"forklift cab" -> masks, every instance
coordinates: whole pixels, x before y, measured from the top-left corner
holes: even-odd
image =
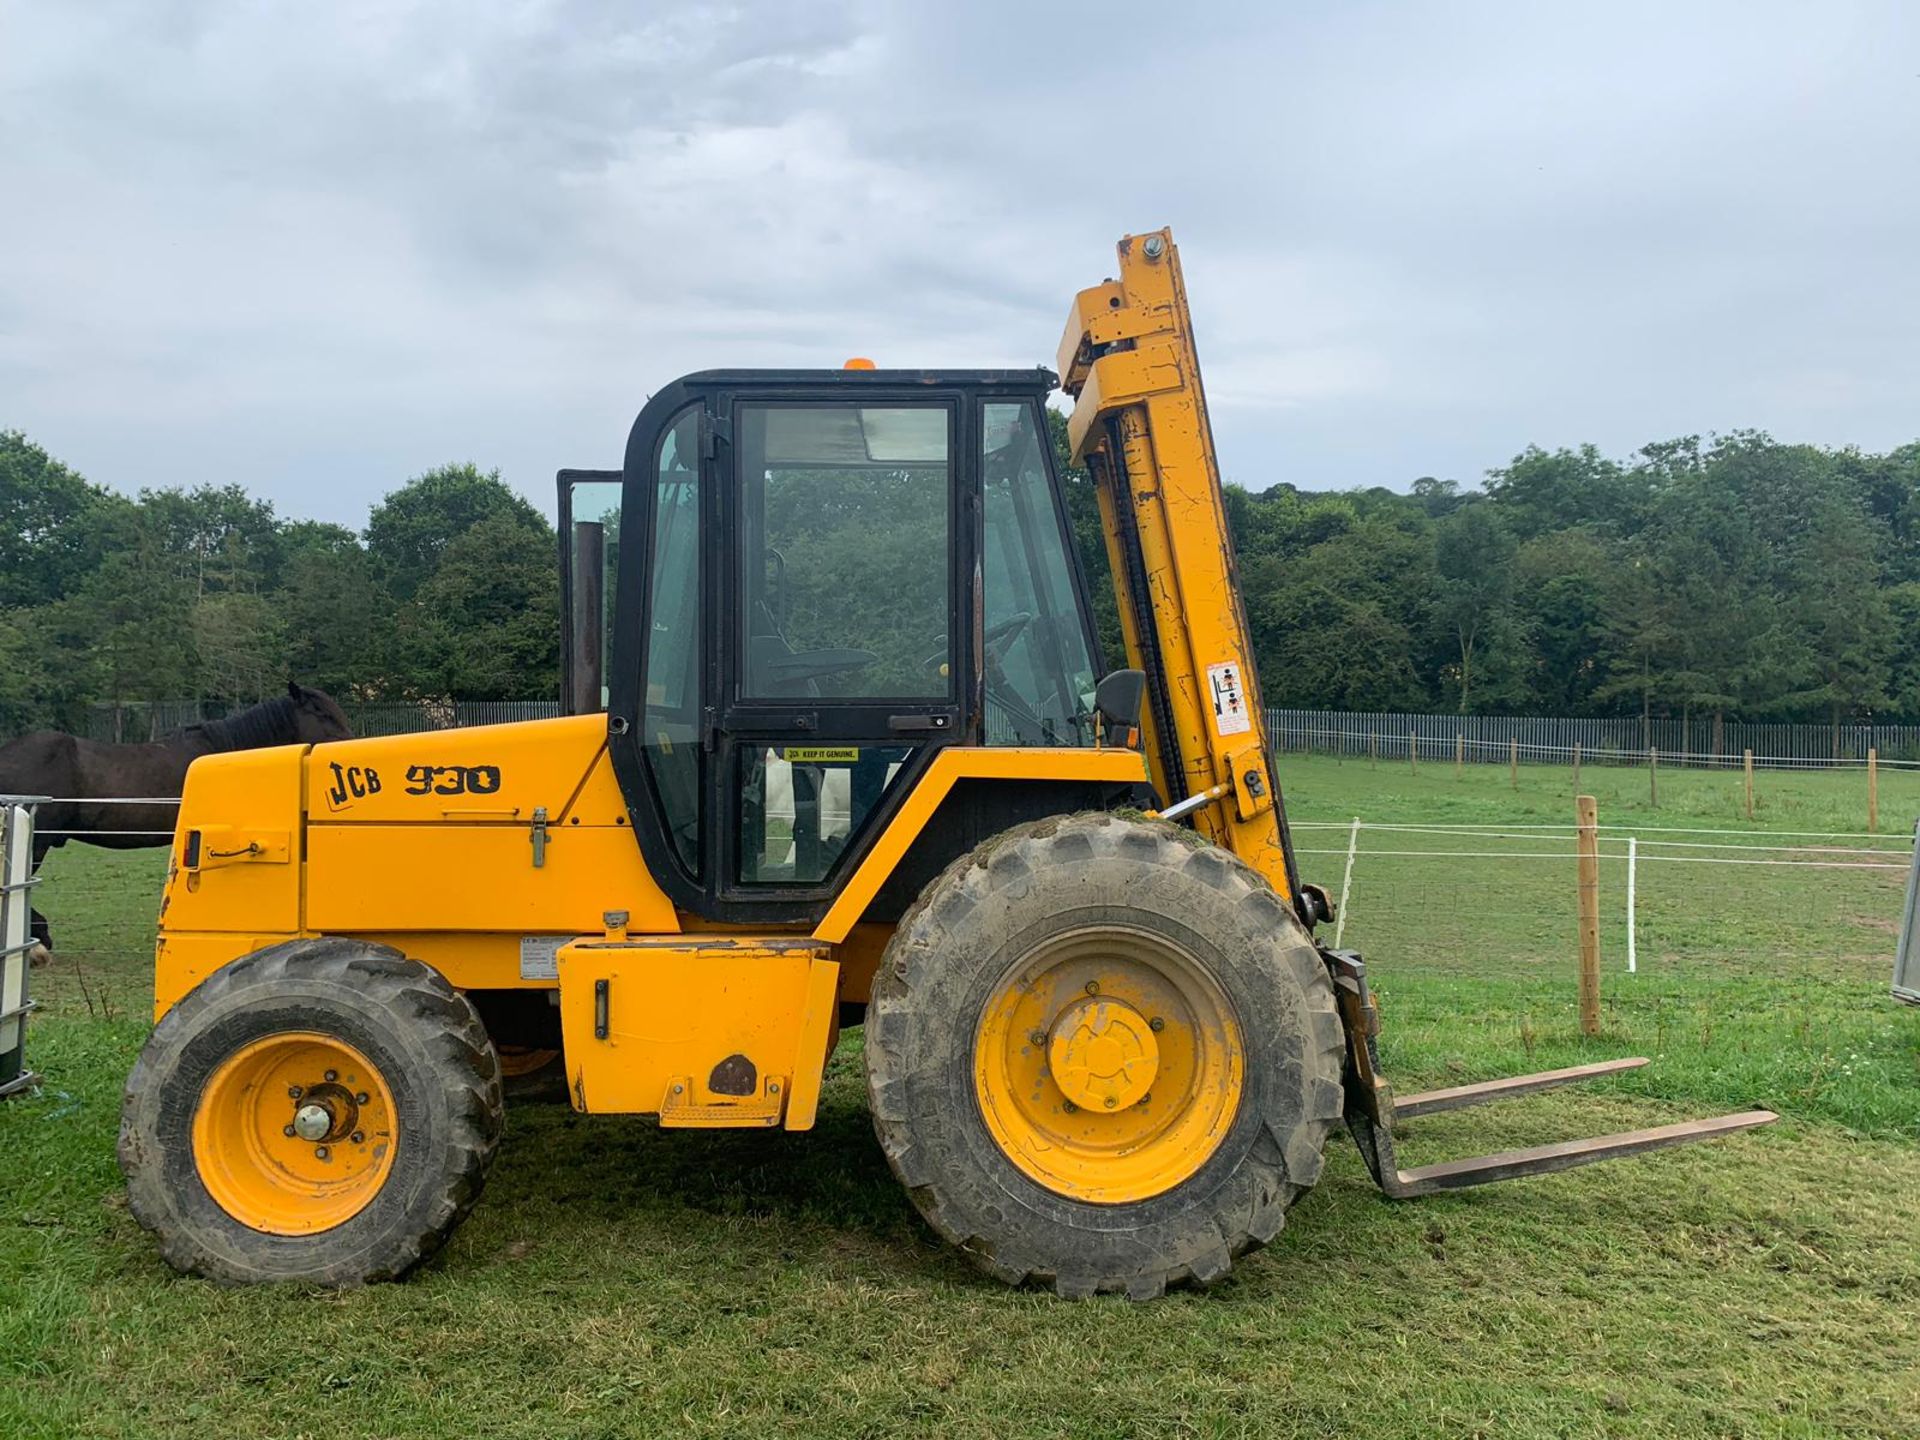
[[[1096,743],[1097,642],[1050,443],[1045,404],[1056,378],[1047,371],[711,371],[688,376],[655,395],[633,426],[622,471],[560,473],[568,708],[607,710],[611,753],[648,866],[678,907],[713,918],[804,919],[815,914],[944,745],[1085,746]]]

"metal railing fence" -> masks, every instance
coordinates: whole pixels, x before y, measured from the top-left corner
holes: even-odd
[[[1420,760],[1452,760],[1458,750],[1469,763],[1507,763],[1516,751],[1523,762],[1566,763],[1577,745],[1584,763],[1643,764],[1654,749],[1663,765],[1740,766],[1744,750],[1752,750],[1757,767],[1808,768],[1863,762],[1871,749],[1883,764],[1920,764],[1920,724],[1714,722],[1712,718],[1568,717],[1341,711],[1269,707],[1266,719],[1276,747],[1282,751],[1405,759],[1415,749]],[[340,701],[357,735],[385,735],[554,717],[562,712],[558,700],[364,701]],[[155,701],[88,706],[68,719],[72,732],[101,741],[147,741],[224,713],[225,707],[196,701]]]
[[[1655,750],[1662,765],[1738,768],[1747,749],[1762,768],[1815,768],[1864,763],[1872,750],[1883,764],[1920,764],[1920,725],[1761,723],[1642,718],[1509,716],[1310,710],[1268,707],[1267,723],[1275,748],[1285,752],[1422,760],[1506,764],[1516,755],[1524,763],[1568,763],[1577,746],[1583,763],[1643,765]]]

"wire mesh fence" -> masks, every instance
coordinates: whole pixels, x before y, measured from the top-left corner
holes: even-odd
[[[1911,838],[1858,832],[1734,830],[1705,826],[1601,825],[1598,836],[1602,892],[1600,943],[1602,969],[1616,975],[1685,974],[1695,981],[1741,975],[1807,973],[1883,980],[1895,946],[1912,853]],[[1377,954],[1388,969],[1416,966],[1426,973],[1547,981],[1542,994],[1573,999],[1578,952],[1576,831],[1572,825],[1355,820],[1292,826],[1305,872],[1343,899],[1336,922],[1335,942]]]
[[[1915,1097],[1920,1091],[1920,1034],[1888,990],[1913,852],[1908,838],[1847,831],[1768,831],[1633,824],[1599,829],[1599,1003],[1596,1030],[1586,1037],[1579,1008],[1581,932],[1576,834],[1570,823],[1466,824],[1350,821],[1293,825],[1302,871],[1331,892],[1348,891],[1337,926],[1344,945],[1364,952],[1382,1014],[1382,1053],[1390,1072],[1467,1078],[1584,1062],[1598,1054],[1643,1053],[1656,1063],[1623,1084],[1659,1093],[1781,1106],[1919,1137]]]
[[[1844,831],[1761,831],[1680,826],[1603,826],[1599,830],[1600,881],[1612,900],[1601,905],[1601,948],[1623,972],[1636,973],[1646,959],[1711,957],[1731,965],[1765,961],[1767,956],[1832,953],[1836,937],[1880,962],[1891,953],[1913,853],[1911,837]],[[1295,822],[1293,842],[1305,868],[1342,899],[1333,943],[1389,949],[1471,969],[1573,961],[1576,942],[1574,827],[1554,824],[1449,824],[1445,822],[1368,822]]]

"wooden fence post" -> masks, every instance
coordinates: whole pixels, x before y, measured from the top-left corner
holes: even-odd
[[[1650,804],[1657,809],[1658,803],[1657,780],[1657,772],[1658,754],[1657,747],[1649,747],[1649,766]]]
[[[1456,732],[1455,767],[1456,779],[1460,778],[1463,772],[1464,754],[1464,734]]]
[[[1745,813],[1747,821],[1752,821],[1754,817],[1754,756],[1751,747],[1743,751]]]
[[[1867,807],[1868,819],[1867,826],[1869,833],[1877,833],[1878,809],[1877,778],[1877,748],[1869,748],[1867,755]]]
[[[1573,787],[1577,795],[1580,788],[1581,748],[1580,741],[1575,740],[1572,751]]]
[[[1576,797],[1580,955],[1579,984],[1580,1029],[1585,1036],[1598,1034],[1600,1014],[1599,905],[1599,865],[1596,800],[1588,794]]]
[[[1518,762],[1517,757],[1518,745],[1517,738],[1510,737],[1510,787],[1517,790],[1518,780]]]

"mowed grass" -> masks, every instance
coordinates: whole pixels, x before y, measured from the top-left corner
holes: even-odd
[[[1767,1104],[1786,1117],[1776,1126],[1713,1145],[1405,1205],[1383,1201],[1344,1140],[1276,1246],[1243,1261],[1224,1285],[1146,1305],[1062,1302],[981,1280],[921,1226],[878,1155],[866,1117],[857,1031],[833,1059],[820,1126],[803,1136],[685,1132],[543,1108],[516,1110],[485,1200],[443,1255],[405,1284],[353,1292],[227,1291],[171,1274],[125,1211],[112,1152],[120,1084],[144,1035],[157,857],[70,851],[50,860],[42,895],[64,954],[38,975],[32,1062],[50,1078],[41,1095],[0,1106],[0,1436],[999,1436],[1920,1435],[1920,1016],[1886,997],[1904,872],[1645,863],[1640,872],[1639,974],[1624,973],[1623,861],[1603,864],[1604,1034],[1582,1040],[1575,1010],[1575,887],[1566,842],[1370,832],[1356,868],[1347,942],[1365,949],[1386,1015],[1385,1063],[1403,1089],[1635,1052],[1657,1063],[1617,1082],[1407,1125],[1408,1162]],[[1571,821],[1568,772],[1523,767],[1517,793],[1500,767],[1398,766],[1283,757],[1283,774],[1302,852],[1308,876],[1338,890],[1346,835],[1310,826],[1349,819],[1515,825]],[[1661,808],[1646,807],[1645,774],[1586,769],[1605,824],[1741,828],[1738,776],[1661,773]],[[1759,831],[1862,829],[1859,777],[1762,775]],[[1900,838],[1920,805],[1920,781],[1882,776],[1882,825]],[[1434,851],[1561,852],[1537,859],[1467,859]]]

